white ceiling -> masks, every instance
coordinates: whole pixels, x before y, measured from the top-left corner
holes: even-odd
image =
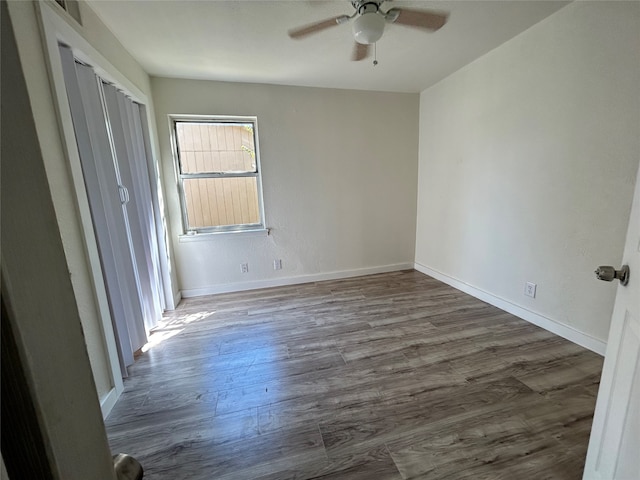
[[[140,1],[89,0],[89,4],[127,49],[150,75],[198,79],[401,92],[419,92],[510,39],[566,5],[567,1],[400,1],[387,1],[383,6],[384,10],[394,7],[408,7],[449,12],[449,22],[438,31],[430,33],[389,23],[377,47],[378,66],[373,66],[371,58],[357,63],[350,61],[353,42],[350,24],[337,26],[301,40],[292,40],[286,35],[289,29],[342,14],[352,14],[353,8],[348,0],[230,1],[178,0]]]

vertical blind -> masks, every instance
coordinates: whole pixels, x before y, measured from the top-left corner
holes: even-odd
[[[148,331],[155,326],[162,313],[162,286],[159,268],[159,253],[154,209],[139,105],[126,97],[124,93],[100,79],[91,67],[76,61],[70,48],[60,44],[65,82],[90,210],[99,253],[116,340],[122,375],[127,376],[126,366],[133,364],[134,352],[146,344]]]

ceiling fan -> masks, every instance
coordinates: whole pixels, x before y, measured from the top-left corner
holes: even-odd
[[[356,11],[351,15],[341,15],[293,29],[288,32],[289,36],[294,39],[300,39],[334,26],[344,24],[355,18],[353,22],[353,32],[355,43],[352,58],[353,62],[365,59],[370,54],[370,45],[375,44],[381,37],[384,31],[385,22],[392,23],[419,28],[430,31],[435,31],[442,27],[447,21],[447,15],[440,12],[403,8],[392,8],[385,12],[380,8],[385,0],[354,0],[350,2]]]

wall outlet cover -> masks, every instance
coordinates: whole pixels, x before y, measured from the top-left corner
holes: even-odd
[[[537,285],[535,283],[527,282],[526,281],[525,287],[524,294],[530,297],[535,298]]]

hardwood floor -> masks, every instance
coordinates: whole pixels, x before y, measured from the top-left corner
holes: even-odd
[[[123,393],[106,422],[112,451],[130,453],[143,464],[146,479],[400,479],[581,479],[602,363],[602,357],[415,271],[404,271],[366,277],[188,299],[166,317],[156,336],[170,336],[153,347],[132,366]]]

